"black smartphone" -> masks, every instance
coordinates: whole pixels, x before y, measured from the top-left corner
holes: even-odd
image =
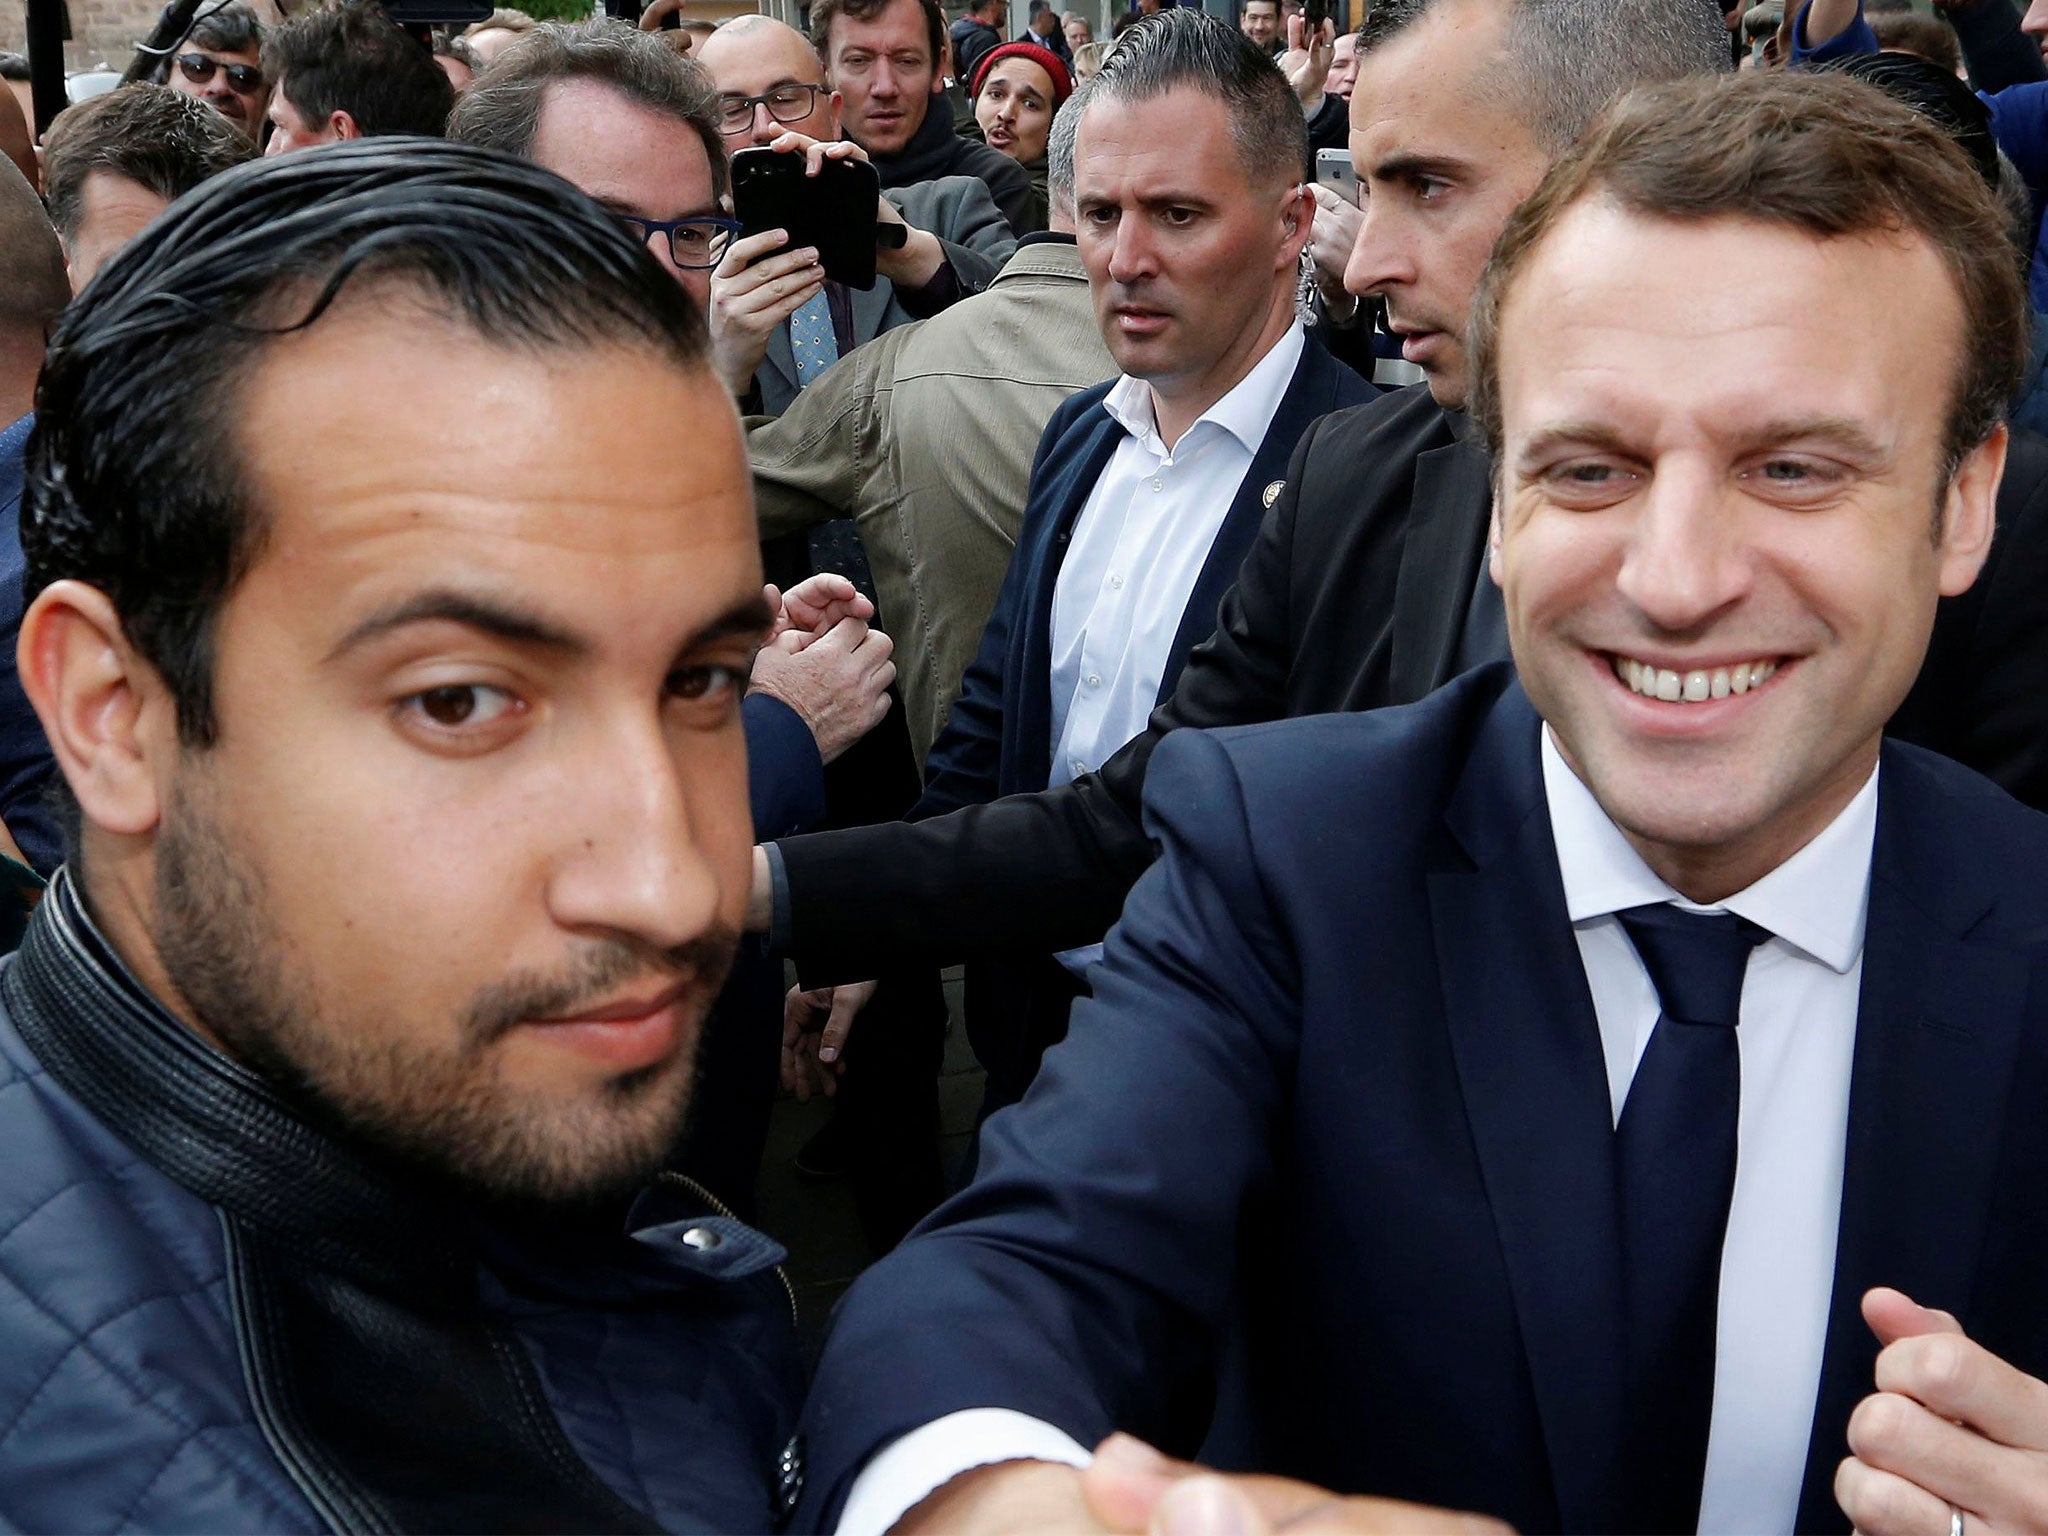
[[[746,236],[781,228],[789,233],[790,247],[815,246],[827,277],[851,287],[870,290],[876,279],[876,239],[879,180],[876,170],[864,161],[827,159],[816,178],[805,175],[805,155],[752,147],[735,152],[731,159],[732,206]]]
[[[1305,46],[1309,39],[1313,38],[1324,23],[1333,17],[1335,0],[1304,0],[1304,32]]]

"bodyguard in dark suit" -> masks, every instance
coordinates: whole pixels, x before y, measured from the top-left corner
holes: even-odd
[[[1295,277],[1314,208],[1298,184],[1299,110],[1278,70],[1225,24],[1189,9],[1141,25],[1089,89],[1075,144],[1077,240],[1105,341],[1123,375],[1071,398],[1053,415],[1040,442],[1019,540],[978,651],[926,766],[926,787],[912,820],[1084,775],[1138,731],[1207,634],[1302,432],[1320,415],[1371,397],[1374,388],[1309,341],[1294,318]],[[1059,1036],[1086,957],[1044,954],[969,973],[969,1033],[989,1076],[986,1103],[999,1106],[1020,1095],[1047,1040]]]
[[[1409,708],[1173,736],[1160,747],[1145,806],[1162,858],[1138,885],[1073,1025],[1026,1100],[985,1127],[981,1177],[844,1301],[807,1410],[812,1516],[843,1532],[973,1530],[995,1510],[1078,1528],[1267,1531],[1311,1493],[1266,1479],[1200,1477],[1124,1446],[1076,1476],[1110,1430],[1336,1490],[1483,1510],[1528,1531],[2029,1530],[2048,1485],[2048,1309],[2040,1305],[2048,1079],[2048,821],[1962,767],[1880,736],[1919,668],[1939,596],[1962,592],[1983,566],[2006,439],[1999,415],[2026,358],[2024,290],[1998,207],[1932,126],[1855,81],[1761,75],[1639,92],[1559,164],[1504,235],[1474,322],[1480,418],[1499,464],[1490,555],[1514,655]],[[1385,1507],[1330,1502],[1315,1529],[1364,1529]],[[1860,294],[1903,296],[1889,327],[1866,325]],[[1916,356],[1951,382],[1927,392]]]

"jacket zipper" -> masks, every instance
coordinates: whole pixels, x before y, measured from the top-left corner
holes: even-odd
[[[682,1187],[709,1206],[722,1218],[744,1225],[729,1206],[707,1188],[688,1176],[672,1170],[664,1170],[658,1176],[660,1180],[672,1182]],[[779,1263],[771,1267],[785,1293],[793,1326],[800,1326],[797,1299],[793,1285],[783,1265]]]

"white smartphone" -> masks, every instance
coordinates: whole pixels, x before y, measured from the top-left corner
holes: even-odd
[[[1359,206],[1358,182],[1349,151],[1342,148],[1326,148],[1318,150],[1316,158],[1316,178],[1318,183],[1354,206]]]

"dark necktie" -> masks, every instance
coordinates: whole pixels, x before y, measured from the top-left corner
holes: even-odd
[[[1736,1030],[1746,963],[1766,931],[1730,913],[1690,913],[1666,904],[1622,911],[1620,920],[1656,987],[1662,1010],[1628,1091],[1617,1132],[1628,1364],[1630,1435],[1624,1529],[1645,1533],[1690,1533],[1697,1529],[1712,1403],[1720,1261],[1736,1168],[1740,1067]]]

